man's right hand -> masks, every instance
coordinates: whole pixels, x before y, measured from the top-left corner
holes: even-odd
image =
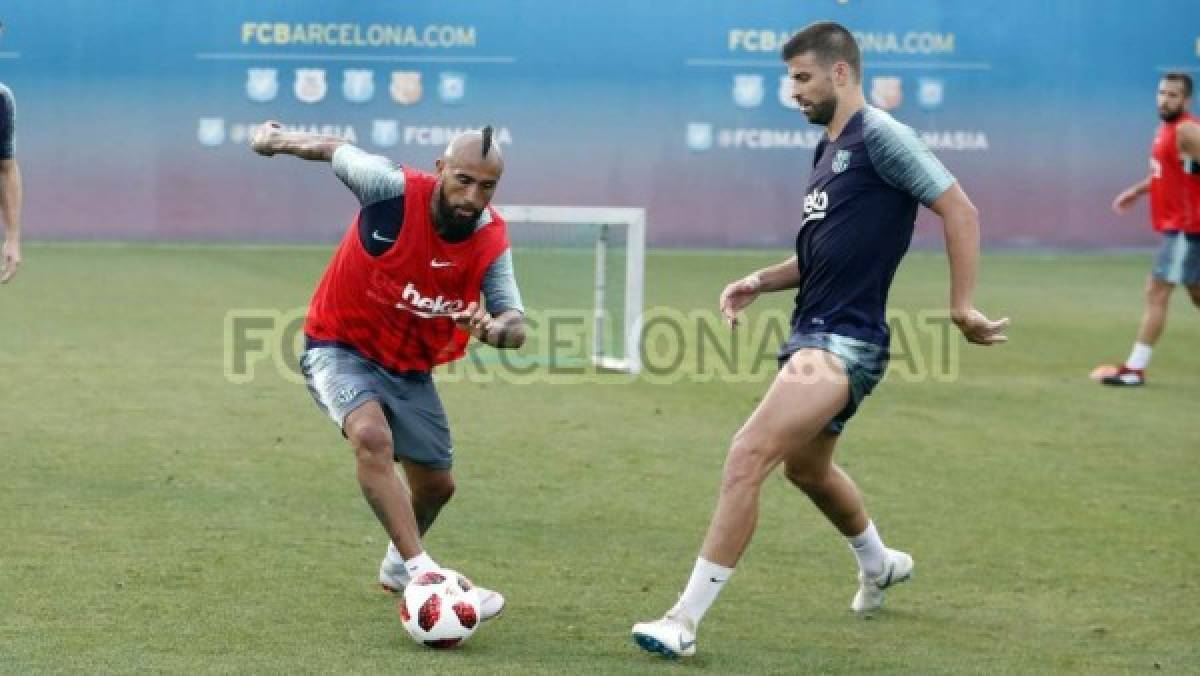
[[[1112,204],[1112,208],[1115,213],[1122,214],[1129,210],[1136,202],[1141,194],[1131,189],[1122,192],[1115,198]]]
[[[272,120],[268,120],[258,127],[252,135],[250,144],[252,149],[258,154],[269,157],[274,155],[278,150],[277,142],[282,133],[282,125],[278,121]]]
[[[762,290],[762,279],[757,275],[750,275],[726,285],[720,296],[719,305],[722,314],[732,327],[738,324],[738,314],[755,300]]]
[[[15,275],[22,261],[21,249],[19,240],[12,238],[5,240],[0,255],[0,283],[8,283]]]

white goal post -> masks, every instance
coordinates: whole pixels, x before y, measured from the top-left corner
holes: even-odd
[[[640,350],[644,296],[645,228],[645,210],[641,208],[506,205],[496,207],[503,218],[511,224],[528,223],[570,226],[590,226],[596,228],[594,289],[592,362],[597,368],[636,374],[641,371]],[[613,227],[625,229],[625,265],[623,321],[621,341],[623,355],[607,354],[605,343],[607,314],[607,262],[610,234]]]

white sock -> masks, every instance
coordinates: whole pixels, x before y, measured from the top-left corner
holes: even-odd
[[[411,577],[406,567],[406,562],[393,543],[389,540],[387,552],[385,556],[385,567],[398,584],[408,585],[411,581]]]
[[[1152,354],[1153,347],[1139,342],[1135,342],[1129,358],[1125,362],[1126,367],[1131,369],[1144,370],[1149,364]]]
[[[728,568],[708,561],[702,557],[698,557],[684,592],[670,612],[671,615],[682,616],[697,625],[706,613],[725,584],[734,572],[734,568]]]
[[[866,529],[859,535],[846,538],[865,576],[876,577],[884,573],[886,563],[886,548],[875,527],[873,521],[869,521]]]
[[[394,544],[394,543],[389,540],[386,556],[387,561],[395,567],[400,567],[404,566],[405,561]]]
[[[439,568],[438,564],[423,550],[419,555],[405,561],[405,567],[409,575],[413,578],[415,578],[424,573]]]

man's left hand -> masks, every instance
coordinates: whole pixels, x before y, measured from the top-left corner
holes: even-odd
[[[988,319],[982,312],[970,306],[967,310],[954,312],[951,317],[969,343],[983,345],[992,345],[1007,342],[1008,338],[1004,333],[1010,324],[1009,317],[993,321]]]

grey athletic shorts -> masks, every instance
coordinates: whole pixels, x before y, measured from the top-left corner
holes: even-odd
[[[1155,278],[1171,284],[1193,286],[1200,284],[1200,234],[1188,234],[1172,231],[1163,234],[1162,244],[1156,257],[1153,272]]]
[[[393,372],[345,347],[333,346],[309,346],[301,360],[301,367],[309,390],[317,405],[343,429],[346,417],[357,408],[370,401],[379,401],[392,431],[395,461],[406,459],[434,469],[451,469],[453,457],[453,448],[446,415],[430,374],[426,372]]]

